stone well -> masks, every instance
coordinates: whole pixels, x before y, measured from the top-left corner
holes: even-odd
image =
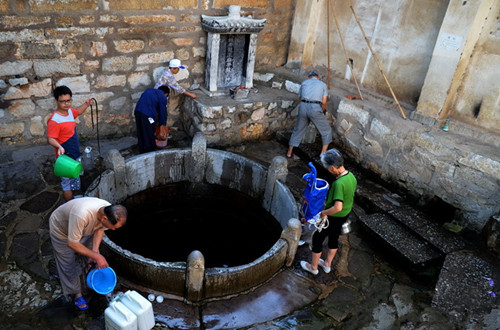
[[[262,207],[270,213],[279,223],[283,229],[281,236],[271,248],[259,258],[248,264],[225,268],[205,268],[203,255],[198,251],[193,251],[185,262],[159,262],[128,251],[117,245],[105,235],[101,249],[119,276],[139,286],[179,296],[192,302],[201,302],[247,291],[265,282],[285,266],[290,266],[294,258],[301,230],[296,203],[292,194],[283,182],[287,174],[286,159],[280,156],[274,158],[269,170],[257,163],[235,154],[219,150],[207,149],[204,134],[196,133],[191,149],[170,149],[138,155],[125,160],[116,149],[111,151],[108,161],[110,169],[104,172],[96,189],[89,193],[89,196],[103,198],[112,203],[120,203],[128,197],[150,188],[183,181],[221,185],[244,193],[262,202]]]

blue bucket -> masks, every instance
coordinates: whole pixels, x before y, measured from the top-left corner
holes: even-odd
[[[94,269],[88,273],[87,278],[87,283],[88,287],[92,289],[98,293],[104,295],[111,293],[114,289],[117,282],[117,278],[115,273],[113,269],[109,267],[99,269]]]

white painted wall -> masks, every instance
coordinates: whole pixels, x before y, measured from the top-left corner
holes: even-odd
[[[422,0],[352,0],[353,8],[398,100],[417,107],[417,111],[423,115],[437,119],[449,117],[454,120],[478,126],[500,134],[500,0],[452,0],[448,1]],[[335,13],[343,36],[348,56],[354,62],[354,72],[362,89],[368,89],[387,96],[391,95],[350,7],[351,1],[329,0],[330,10],[328,10],[328,0],[297,0],[287,65],[304,69],[316,68],[326,70],[329,65],[334,87],[336,78],[354,81],[348,69],[343,49],[335,23]],[[330,46],[330,61],[328,61],[328,39]],[[446,37],[451,37],[450,42],[444,44]]]
[[[353,7],[365,32],[398,99],[416,105],[423,84],[441,22],[446,12],[447,1],[420,0],[377,1],[369,0],[353,0]],[[328,33],[330,40],[330,68],[335,80],[349,77],[344,53],[334,18],[335,12],[345,44],[348,57],[353,60],[355,74],[362,87],[371,89],[383,94],[390,95],[386,84],[371,54],[364,37],[349,6],[349,1],[330,1],[330,10],[328,16],[327,0],[298,0],[296,11],[289,52],[289,61],[300,62],[301,68],[322,67],[328,68]],[[314,11],[317,27],[313,35],[303,36],[307,19],[311,15],[307,10],[309,1],[322,9]],[[297,55],[309,53],[313,53],[311,57],[304,56],[300,60]],[[300,28],[304,29],[298,35],[293,32]],[[329,34],[327,27],[328,23],[327,19],[331,20]],[[314,43],[306,43],[302,40],[314,40]]]

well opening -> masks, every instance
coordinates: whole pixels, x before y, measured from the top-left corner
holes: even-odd
[[[183,181],[145,190],[127,198],[122,204],[126,206],[129,212],[129,219],[126,226],[117,231],[107,232],[109,239],[123,248],[151,259],[164,262],[185,262],[192,251],[197,250],[203,254],[206,267],[231,267],[244,265],[257,259],[268,251],[280,237],[282,229],[279,223],[262,207],[260,202],[237,190],[218,185]],[[145,241],[136,237],[147,238]]]

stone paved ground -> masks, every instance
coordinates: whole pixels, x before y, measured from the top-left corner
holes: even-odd
[[[284,270],[267,283],[254,291],[228,300],[205,305],[200,308],[188,305],[168,296],[162,304],[154,303],[157,324],[156,328],[174,328],[183,329],[197,327],[209,329],[232,328],[265,329],[458,329],[498,329],[500,322],[500,306],[487,290],[496,290],[481,279],[483,275],[496,274],[493,263],[483,263],[471,253],[463,253],[447,256],[444,273],[449,273],[449,277],[438,279],[439,268],[420,269],[418,273],[410,271],[361,231],[354,214],[354,232],[341,237],[342,246],[335,262],[335,270],[329,274],[322,273],[314,277],[300,269],[299,260],[311,258],[308,246],[299,247],[293,266]],[[0,165],[0,257],[0,322],[2,329],[30,329],[34,328],[57,329],[104,329],[103,311],[108,304],[105,297],[89,293],[89,312],[77,312],[61,298],[61,292],[55,274],[47,223],[51,211],[61,203],[59,180],[52,174],[51,165],[52,150],[47,146],[17,149],[2,149]],[[307,163],[317,152],[315,145],[305,145],[295,153],[300,156],[290,160],[287,183],[296,197],[300,198],[305,182],[300,177],[308,171]],[[285,155],[286,146],[275,140],[242,145],[229,150],[268,165],[276,155]],[[101,142],[102,154],[113,148],[119,149],[125,157],[136,154],[135,138]],[[459,296],[463,304],[468,302],[460,295],[469,290],[465,284],[475,285],[476,290],[472,300],[479,308],[469,309],[448,298]],[[180,147],[189,146],[189,142],[179,136],[171,143]],[[84,183],[87,187],[97,174],[96,170],[87,172]],[[363,172],[354,168],[350,168],[363,182]],[[363,214],[362,205],[357,205],[355,214]],[[126,283],[119,283],[117,289],[126,289]],[[446,288],[455,291],[453,296],[447,295]],[[468,274],[475,274],[474,279],[466,278]],[[465,267],[472,268],[472,272],[464,272]],[[96,151],[95,142],[89,141],[83,144],[93,144]]]

